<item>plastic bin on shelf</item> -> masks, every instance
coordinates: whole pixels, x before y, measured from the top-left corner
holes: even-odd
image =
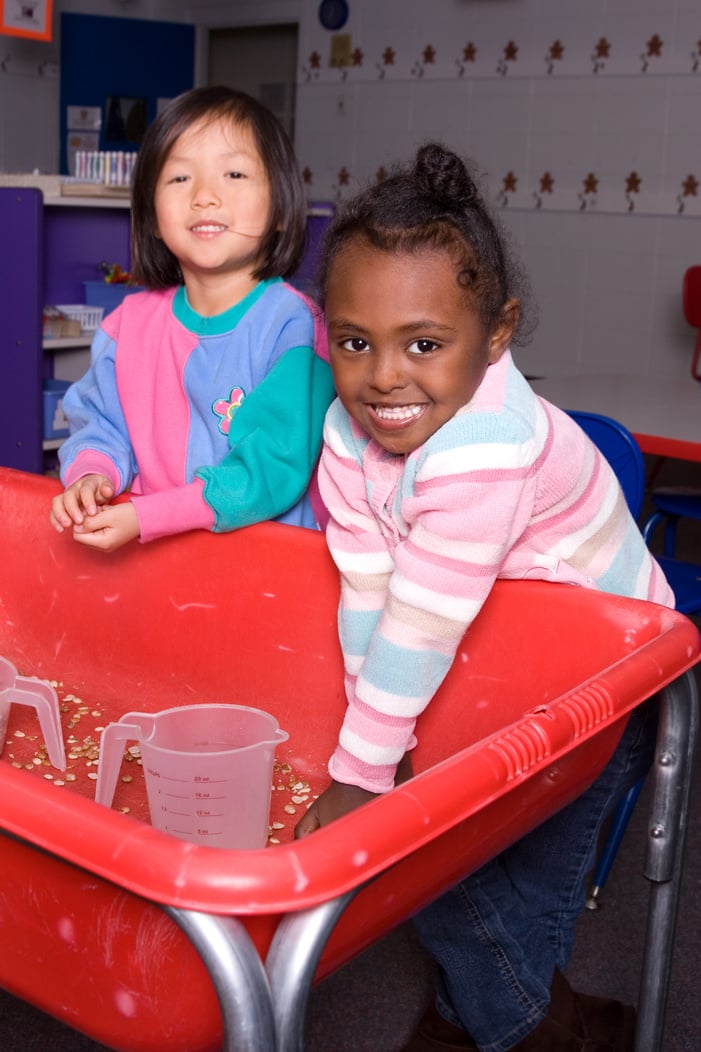
[[[144,290],[144,286],[130,285],[119,283],[107,283],[103,281],[84,281],[85,299],[87,305],[103,308],[105,314],[109,313],[120,305],[125,297]]]
[[[64,438],[69,435],[69,425],[62,408],[63,397],[69,386],[69,382],[48,378],[44,378],[42,387],[43,407],[43,438],[49,440]]]
[[[86,549],[46,528],[47,509],[58,482],[1,468],[3,577],[0,581],[0,652],[22,673],[55,681],[62,694],[69,768],[64,776],[19,754],[41,744],[15,735],[37,731],[20,706],[13,706],[0,768],[0,863],[4,906],[0,914],[0,985],[111,1048],[128,1052],[274,1051],[300,1049],[307,989],[584,790],[609,760],[631,709],[661,688],[665,698],[700,656],[699,634],[688,618],[655,605],[544,582],[498,582],[437,695],[420,720],[413,779],[301,842],[291,839],[296,817],[281,809],[280,845],[247,851],[220,850],[171,837],[147,824],[141,770],[133,764],[110,809],[95,804],[85,757],[101,726],[133,709],[151,711],[199,701],[223,700],[265,709],[290,736],[276,753],[285,777],[321,792],[345,706],[336,626],[337,576],[321,534],[271,523],[220,536],[199,531],[106,555]]]
[[[101,306],[71,305],[60,305],[56,308],[69,318],[78,321],[80,324],[82,333],[89,333],[93,332],[100,326],[105,309]]]

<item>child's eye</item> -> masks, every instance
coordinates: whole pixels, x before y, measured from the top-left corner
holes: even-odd
[[[429,353],[437,348],[438,344],[435,341],[428,338],[421,338],[414,341],[409,345],[408,349],[411,354],[422,355]]]
[[[227,173],[227,178],[235,180],[246,178],[243,172],[237,171],[231,171]]]
[[[342,341],[340,345],[343,349],[356,352],[359,352],[367,350],[369,345],[365,340],[359,337],[353,337]]]

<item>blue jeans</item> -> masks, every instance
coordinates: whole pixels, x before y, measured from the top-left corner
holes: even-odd
[[[435,1006],[446,1019],[465,1028],[482,1052],[506,1052],[533,1030],[547,1014],[554,969],[564,970],[571,954],[575,924],[585,904],[586,880],[594,865],[602,823],[628,789],[648,770],[654,756],[657,722],[657,699],[651,699],[633,712],[614,755],[593,785],[580,797],[412,918],[421,942],[440,966]]]

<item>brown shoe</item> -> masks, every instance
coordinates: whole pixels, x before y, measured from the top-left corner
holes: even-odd
[[[636,1023],[636,1011],[634,1007],[622,1004],[619,1000],[602,998],[573,991],[568,981],[561,972],[556,970],[551,991],[551,1015],[561,1011],[563,1006],[573,1005],[581,1030],[592,1038],[609,1043],[614,1052],[633,1052],[634,1047]],[[571,1016],[572,1007],[565,1007],[566,1013]]]
[[[635,1009],[618,1001],[590,996],[573,991],[564,975],[556,970],[551,990],[551,1001],[547,1017],[531,1033],[513,1048],[512,1052],[633,1052],[635,1033]]]
[[[534,1030],[512,1048],[511,1052],[634,1052],[636,1010],[618,1001],[576,993],[562,973],[556,970],[551,989],[551,1001],[548,1014]],[[449,1052],[456,1049],[465,1052],[479,1052],[466,1030],[447,1022],[432,1005],[424,1015],[413,1037],[402,1048],[401,1052]]]
[[[462,1050],[462,1052],[478,1052],[477,1046],[473,1044],[467,1032],[461,1028],[453,1025],[442,1017],[435,1007],[431,1006],[422,1018],[415,1033],[408,1043],[402,1046],[401,1052],[451,1052],[451,1050]]]

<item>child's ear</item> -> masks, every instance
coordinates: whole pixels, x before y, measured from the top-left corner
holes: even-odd
[[[521,312],[520,300],[514,298],[506,301],[502,311],[502,317],[492,332],[490,339],[489,358],[490,365],[496,363],[510,344],[519,321]]]

